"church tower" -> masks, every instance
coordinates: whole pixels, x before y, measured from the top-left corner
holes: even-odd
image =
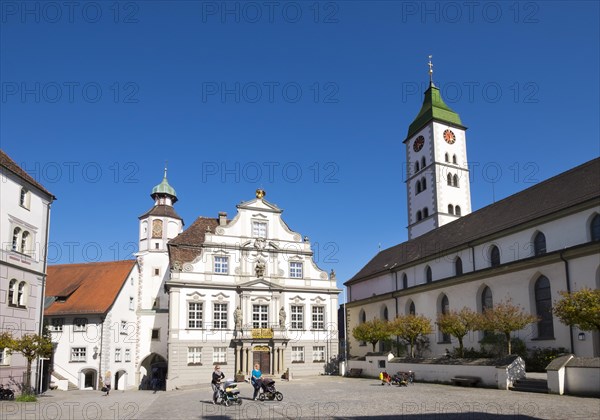
[[[430,55],[429,68],[430,81],[429,88],[425,91],[422,108],[409,127],[407,136],[404,142],[406,146],[407,170],[406,182],[407,186],[408,219],[409,239],[412,239],[452,221],[471,212],[470,187],[466,145],[466,127],[462,125],[459,115],[444,103],[439,90],[434,84],[432,79],[433,69]]]

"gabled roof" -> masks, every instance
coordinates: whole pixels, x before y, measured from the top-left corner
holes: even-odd
[[[124,261],[56,265],[49,266],[46,283],[46,302],[45,315],[88,314],[106,314],[110,309],[136,263],[135,259]],[[51,297],[55,299],[47,299]]]
[[[18,177],[30,184],[34,186],[41,191],[49,196],[53,200],[57,198],[54,195],[48,191],[39,183],[24,170],[15,162],[0,148],[0,165],[8,170]]]
[[[219,223],[218,219],[214,218],[210,218],[199,216],[190,226],[190,227],[176,237],[169,241],[169,255],[171,264],[177,263],[181,264],[193,261],[201,252],[200,246],[204,243],[207,229],[214,233]]]
[[[441,255],[449,249],[460,246],[465,246],[469,243],[503,231],[514,226],[520,225],[591,200],[600,198],[600,157],[590,161],[497,202],[424,234],[414,239],[404,242],[380,252],[344,285],[358,282],[373,275],[394,269],[396,271],[419,260]]]

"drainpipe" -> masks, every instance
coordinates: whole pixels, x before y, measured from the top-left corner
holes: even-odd
[[[571,293],[570,271],[569,268],[568,260],[563,256],[564,252],[564,248],[560,253],[560,259],[564,262],[565,268],[565,273],[567,292]],[[574,347],[573,330],[573,326],[569,325],[571,352],[574,353]]]
[[[39,328],[38,335],[41,337],[43,333],[43,323],[44,305],[45,287],[47,276],[47,256],[49,239],[50,217],[51,204],[52,204],[54,198],[51,196],[50,200],[47,206],[45,239],[42,260],[43,264],[41,293],[39,323],[38,330]],[[42,389],[42,380],[43,370],[41,365],[41,360],[39,356],[37,358],[37,366],[36,370],[38,377],[36,381],[38,385],[38,393],[41,393]]]

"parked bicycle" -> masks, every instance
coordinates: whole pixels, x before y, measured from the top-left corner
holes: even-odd
[[[5,389],[4,385],[0,384],[0,400],[14,400],[15,396],[14,397],[14,393],[10,388],[6,387]]]

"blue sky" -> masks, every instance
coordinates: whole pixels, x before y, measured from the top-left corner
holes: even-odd
[[[427,81],[427,55],[433,54],[434,78],[448,105],[458,112],[467,128],[473,211],[599,155],[599,7],[597,2],[444,2],[217,2],[209,1],[39,2],[1,1],[0,38],[0,146],[59,198],[52,206],[50,264],[129,258],[138,237],[138,217],[153,205],[148,193],[161,180],[165,160],[169,164],[169,180],[180,198],[175,208],[189,226],[198,215],[215,216],[220,210],[234,216],[236,203],[253,198],[256,187],[267,190],[267,199],[284,209],[284,218],[290,227],[312,239],[318,264],[325,270],[336,269],[340,287],[379,250],[407,240],[404,139],[409,125],[419,111]]]

